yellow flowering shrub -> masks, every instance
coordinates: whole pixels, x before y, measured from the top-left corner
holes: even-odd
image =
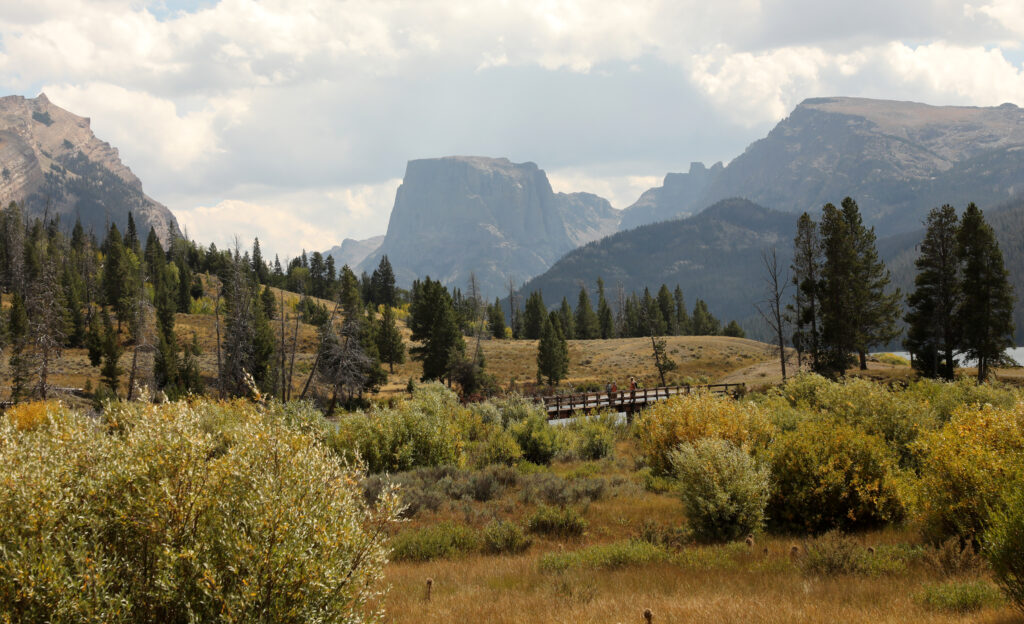
[[[752,402],[736,400],[726,396],[702,393],[678,397],[656,403],[642,413],[636,423],[640,447],[649,465],[656,474],[668,474],[672,473],[671,453],[682,443],[691,443],[703,438],[719,438],[739,447],[763,448],[774,434],[775,430],[766,412]]]
[[[61,411],[62,405],[59,401],[49,400],[20,403],[11,407],[5,412],[5,416],[14,427],[23,431],[34,429],[44,423],[51,414],[56,414]]]
[[[922,437],[915,446],[921,457],[921,468],[915,504],[915,514],[926,537],[936,542],[953,535],[977,541],[987,526],[989,513],[1000,505],[1005,490],[1024,469],[1024,401],[1008,408],[986,405],[979,407],[968,405],[955,409],[950,420],[939,430]]]
[[[397,508],[394,495],[386,492],[377,507],[368,507],[356,482],[362,477],[304,429],[303,408],[200,401],[159,405],[109,404],[103,420],[67,411],[52,417],[49,426],[23,432],[6,419],[0,427],[0,622],[276,622],[379,621],[378,607],[387,548],[383,535]]]

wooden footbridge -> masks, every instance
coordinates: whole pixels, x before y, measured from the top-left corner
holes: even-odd
[[[601,392],[550,396],[540,398],[544,405],[549,419],[566,418],[595,411],[609,409],[616,412],[622,412],[630,416],[636,412],[656,402],[676,396],[685,395],[701,391],[719,394],[738,395],[746,388],[744,383],[722,383],[720,384],[670,386],[621,391],[613,393]]]

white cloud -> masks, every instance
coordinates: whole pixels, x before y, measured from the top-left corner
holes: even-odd
[[[957,103],[984,105],[996,105],[1006,102],[1024,103],[1024,69],[1016,67],[1005,58],[999,49],[987,50],[981,47],[964,47],[940,42],[913,47],[894,42],[884,50],[885,59],[899,80],[919,85],[936,97],[945,97]]]
[[[663,176],[651,175],[610,175],[604,176],[584,168],[564,168],[547,172],[549,180],[554,191],[567,193],[580,192],[594,193],[609,200],[613,207],[623,209],[635,202],[643,192],[662,183]]]
[[[263,248],[267,254],[279,253],[282,258],[298,255],[303,249],[324,251],[346,238],[363,239],[382,233],[386,228],[387,219],[400,180],[392,179],[380,184],[284,191],[265,188],[242,188],[236,190],[236,198],[208,201],[201,198],[180,197],[168,202],[190,237],[204,243],[215,242],[219,247],[232,246],[236,235],[243,245],[250,245],[254,237],[259,237]]]
[[[174,102],[140,91],[132,91],[120,86],[106,83],[91,83],[80,86],[65,84],[47,86],[43,88],[53,103],[73,112],[87,111],[99,120],[93,126],[93,130],[125,153],[155,160],[148,165],[172,172],[182,172],[203,164],[204,160],[219,151],[217,126],[236,122],[246,109],[246,102],[240,98],[212,98],[206,101],[203,110],[179,113]]]
[[[1010,31],[1020,35],[1024,35],[1024,4],[1017,0],[995,0],[979,6],[969,4],[965,5],[965,14],[969,16],[980,14],[988,16],[1001,24]],[[1019,40],[1015,45],[1020,48]]]

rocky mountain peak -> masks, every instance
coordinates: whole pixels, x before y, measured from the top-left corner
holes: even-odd
[[[152,225],[163,240],[179,232],[176,221],[168,209],[144,194],[141,182],[121,160],[117,149],[93,135],[89,118],[76,115],[56,105],[44,93],[35,98],[8,96],[0,99],[0,208],[13,201],[24,202],[28,215],[41,215],[46,209],[72,220],[80,218],[84,226],[100,233],[111,220],[123,228],[131,210],[143,235]]]

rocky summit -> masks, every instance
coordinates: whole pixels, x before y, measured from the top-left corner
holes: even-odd
[[[96,137],[91,130],[89,119],[75,115],[51,103],[44,93],[35,98],[11,96],[0,98],[0,207],[5,207],[12,201],[23,203],[28,216],[58,215],[68,225],[78,218],[87,230],[91,229],[100,237],[109,222],[117,223],[123,231],[129,211],[133,212],[140,236],[145,236],[151,226],[163,240],[179,233],[178,224],[169,209],[144,194],[140,180],[121,162],[117,149]]]
[[[840,97],[806,99],[764,138],[755,142],[725,167],[692,166],[689,174],[669,174],[663,187],[649,191],[623,214],[622,229],[696,213],[727,197],[744,197],[759,204],[787,212],[818,211],[825,202],[838,203],[845,195],[855,197],[868,223],[888,234],[916,229],[929,209],[947,202],[961,208],[971,200],[984,207],[1000,205],[1024,192],[1024,110],[1012,104],[990,107],[933,106],[919,103]]]
[[[458,156],[410,161],[396,198],[385,239],[379,248],[365,259],[359,269],[371,272],[386,253],[400,284],[407,285],[414,279],[428,276],[464,290],[473,272],[483,295],[492,298],[507,291],[510,278],[519,284],[543,272],[567,251],[616,231],[620,215],[606,200],[588,193],[554,193],[544,171],[533,163],[512,163],[508,159]]]

